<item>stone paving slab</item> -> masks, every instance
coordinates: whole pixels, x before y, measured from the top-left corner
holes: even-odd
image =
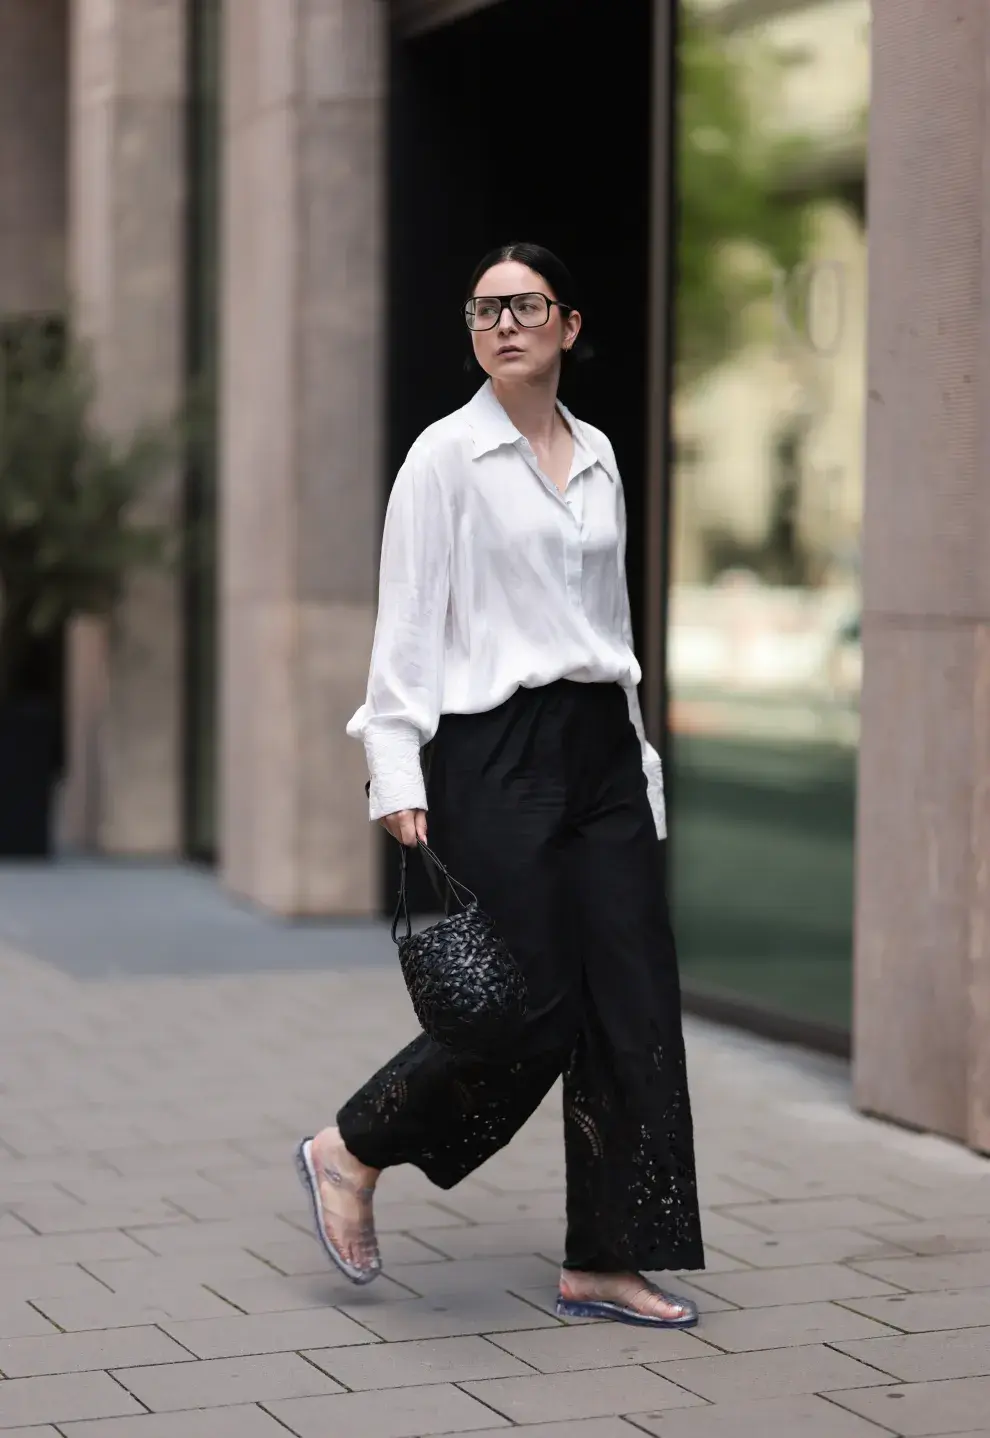
[[[58,1335],[58,1329],[25,1300],[12,1299],[4,1295],[0,1300],[0,1334],[10,1338],[17,1338],[35,1336]]]
[[[713,1313],[706,1317],[698,1331],[705,1341],[727,1352],[746,1352],[891,1335],[892,1328],[841,1305],[816,1302]]]
[[[193,1361],[191,1352],[154,1325],[40,1337],[27,1337],[0,1341],[0,1371],[8,1378],[15,1378],[74,1372],[119,1369],[141,1365]]]
[[[776,1234],[805,1233],[834,1228],[855,1228],[917,1216],[869,1200],[847,1197],[794,1201],[779,1201],[731,1206],[726,1209],[729,1214],[759,1230]]]
[[[41,1438],[427,1438],[456,1433],[518,1433],[529,1438],[750,1438],[869,1438],[978,1432],[990,1412],[990,1164],[950,1144],[867,1120],[852,1112],[843,1065],[695,1022],[687,1026],[710,1265],[705,1273],[657,1276],[699,1302],[703,1323],[689,1334],[557,1320],[552,1305],[564,1231],[560,1094],[553,1092],[516,1142],[455,1191],[439,1193],[414,1169],[386,1175],[377,1206],[388,1275],[365,1291],[352,1288],[324,1263],[291,1162],[293,1143],[331,1118],[336,1104],[415,1029],[395,966],[347,963],[345,944],[330,964],[301,971],[258,971],[78,979],[21,954],[0,949],[0,1407],[0,1438],[26,1432]]]
[[[471,1438],[504,1438],[507,1432],[514,1438],[637,1438],[643,1430],[635,1425],[633,1420],[611,1417],[566,1422],[565,1426],[559,1423],[515,1425],[509,1428],[493,1428],[474,1434]]]
[[[533,1367],[514,1358],[487,1338],[465,1336],[444,1339],[413,1341],[349,1349],[308,1351],[304,1356],[351,1391],[399,1388],[432,1383],[463,1383],[470,1380],[520,1377],[532,1374]]]
[[[342,1311],[363,1324],[371,1334],[392,1342],[529,1329],[540,1326],[557,1326],[549,1311],[543,1311],[513,1294],[489,1291],[479,1293],[457,1293],[430,1298],[418,1298],[374,1306],[353,1302],[342,1305]]]
[[[906,1295],[899,1297],[846,1300],[845,1308],[893,1329],[914,1333],[931,1333],[959,1330],[971,1327],[990,1327],[990,1288],[968,1289]],[[855,1335],[842,1335],[847,1341]],[[863,1334],[858,1337],[882,1336]]]
[[[0,1276],[3,1280],[5,1291],[12,1272],[20,1268],[38,1269],[44,1265],[55,1266],[86,1263],[99,1260],[126,1257],[146,1257],[149,1251],[135,1238],[124,1232],[100,1231],[47,1237],[9,1238],[0,1242]]]
[[[150,1411],[187,1410],[282,1399],[309,1397],[340,1392],[342,1387],[297,1353],[275,1353],[119,1370],[114,1375],[120,1384]]]
[[[568,1326],[492,1336],[491,1342],[523,1359],[540,1373],[560,1373],[653,1363],[677,1359],[695,1359],[718,1351],[690,1332],[682,1330],[653,1330],[614,1324],[586,1323]]]
[[[871,1237],[882,1243],[887,1243],[904,1251],[903,1256],[935,1256],[952,1253],[976,1253],[990,1251],[990,1213],[980,1216],[930,1220],[902,1224],[878,1226],[870,1230]],[[851,1254],[847,1257],[882,1258],[900,1256],[893,1252],[872,1254],[864,1252],[858,1255]]]
[[[865,1418],[890,1429],[905,1438],[928,1438],[932,1435],[952,1432],[986,1420],[990,1414],[990,1376],[933,1382],[914,1382],[907,1385],[850,1392],[837,1391],[831,1395],[834,1401]]]
[[[889,1230],[876,1228],[873,1235],[840,1228],[772,1236],[751,1233],[723,1234],[717,1245],[726,1255],[739,1261],[739,1266],[761,1269],[792,1268],[798,1265],[855,1263],[860,1267],[860,1261],[912,1256],[917,1250],[919,1225],[896,1225]],[[990,1233],[985,1246],[990,1250]]]
[[[28,1428],[4,1429],[4,1438],[59,1438],[58,1430],[48,1424],[44,1426],[32,1426]]]
[[[903,1290],[922,1293],[967,1288],[990,1288],[990,1251],[876,1261],[864,1261],[859,1266],[861,1270]],[[865,1296],[850,1293],[850,1297]]]
[[[867,1272],[841,1264],[808,1264],[800,1267],[764,1269],[754,1272],[705,1273],[694,1280],[697,1286],[744,1309],[756,1308],[795,1303],[805,1303],[894,1294],[903,1291],[891,1283],[869,1275],[877,1272],[877,1264]]]
[[[164,1323],[161,1327],[188,1352],[201,1359],[237,1357],[260,1353],[297,1352],[310,1345],[325,1349],[351,1345],[368,1345],[377,1341],[370,1331],[335,1309],[328,1307],[314,1312],[308,1309],[272,1314],[232,1315],[224,1318]]]
[[[990,1376],[990,1327],[898,1336],[887,1339],[871,1339],[835,1345],[843,1352],[898,1380],[914,1382],[971,1377]]]
[[[503,1416],[517,1423],[561,1422],[596,1416],[623,1415],[651,1410],[699,1406],[704,1401],[683,1388],[639,1366],[602,1369],[465,1383],[463,1389]]]
[[[582,1420],[567,1423],[565,1436],[560,1424],[544,1424],[514,1426],[507,1431],[515,1438],[634,1438],[642,1430],[630,1426],[629,1422],[616,1418]],[[472,1438],[503,1438],[507,1430],[503,1428],[483,1430]]]
[[[267,1405],[273,1415],[297,1438],[398,1438],[423,1438],[428,1435],[475,1432],[498,1425],[498,1415],[457,1387],[446,1383],[420,1387],[348,1394],[333,1398],[305,1399]],[[503,1431],[512,1431],[507,1419],[501,1424]]]
[[[871,1359],[864,1353],[862,1363],[825,1345],[802,1345],[789,1348],[692,1358],[685,1361],[652,1363],[651,1370],[715,1404],[826,1393],[839,1388],[882,1386],[886,1383],[885,1373],[869,1366]],[[855,1345],[846,1345],[846,1352]]]
[[[62,1438],[285,1438],[286,1428],[259,1406],[236,1405],[209,1410],[189,1411],[149,1415],[133,1418],[64,1424],[57,1430]],[[31,1429],[30,1436],[39,1430]]]
[[[636,1416],[634,1423],[643,1431],[661,1438],[880,1438],[893,1432],[888,1428],[882,1428],[818,1396],[774,1398],[751,1402],[731,1402],[709,1405],[686,1412]]]
[[[37,1424],[68,1422],[74,1419],[99,1418],[141,1413],[146,1410],[106,1372],[88,1372],[76,1374],[12,1379],[0,1383],[0,1428]]]

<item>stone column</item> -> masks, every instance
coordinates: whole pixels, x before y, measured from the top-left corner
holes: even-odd
[[[0,0],[0,277],[0,315],[62,311],[65,299],[66,147],[67,0]]]
[[[92,343],[99,384],[100,418],[111,428],[126,432],[145,420],[174,414],[183,390],[186,46],[186,0],[72,0],[70,75],[70,260],[75,312],[83,335]],[[176,852],[181,842],[181,610],[179,577],[174,572],[135,575],[112,622],[106,648],[108,671],[83,682],[94,652],[89,633],[77,640],[87,648],[78,663],[77,704],[88,713],[92,706],[81,689],[105,694],[97,752],[100,774],[71,774],[66,812],[95,816],[68,833],[68,840],[120,853],[167,854]],[[178,521],[181,491],[178,472],[164,481],[149,502],[149,512],[166,521]],[[80,786],[88,796],[98,790],[97,805],[78,799]],[[78,755],[94,752],[82,739],[72,747]]]
[[[381,505],[383,284],[384,99],[387,7],[376,0],[239,0],[225,7],[225,182],[222,269],[221,602],[223,654],[221,694],[221,841],[224,879],[232,890],[281,914],[369,913],[377,903],[378,843],[367,818],[362,749],[343,732],[347,719],[363,698],[373,627]]]
[[[987,128],[990,21],[985,0],[900,0],[873,7],[874,72],[868,185],[870,251],[867,475],[865,505],[865,674],[859,796],[855,1000],[856,1097],[861,1108],[990,1150],[990,250],[990,135]]]

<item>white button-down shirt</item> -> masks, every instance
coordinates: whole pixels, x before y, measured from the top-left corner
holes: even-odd
[[[489,382],[461,409],[429,427],[415,442],[393,485],[384,525],[377,619],[366,701],[349,723],[347,733],[364,741],[370,774],[370,815],[373,820],[402,809],[427,808],[419,751],[434,736],[442,713],[480,713],[495,708],[521,687],[536,688],[563,678],[580,682],[618,682],[627,692],[631,719],[640,739],[651,807],[660,838],[666,834],[661,763],[656,751],[646,742],[637,691],[642,673],[634,655],[625,567],[626,516],[622,487],[611,444],[604,434],[559,407],[574,437],[574,457],[563,493],[541,471],[535,453],[499,403]]]

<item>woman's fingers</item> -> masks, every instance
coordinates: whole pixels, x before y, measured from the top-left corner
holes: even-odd
[[[394,839],[408,846],[415,846],[421,842],[425,843],[427,836],[427,816],[425,810],[404,810],[385,816],[379,821]]]
[[[392,837],[407,846],[415,846],[419,841],[417,827],[417,816],[424,811],[405,810],[396,812],[385,817],[382,822]]]

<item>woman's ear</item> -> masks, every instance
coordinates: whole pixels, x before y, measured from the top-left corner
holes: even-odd
[[[566,344],[568,349],[573,349],[577,341],[581,331],[582,325],[582,317],[578,311],[573,310],[568,313],[565,324],[566,336]]]

